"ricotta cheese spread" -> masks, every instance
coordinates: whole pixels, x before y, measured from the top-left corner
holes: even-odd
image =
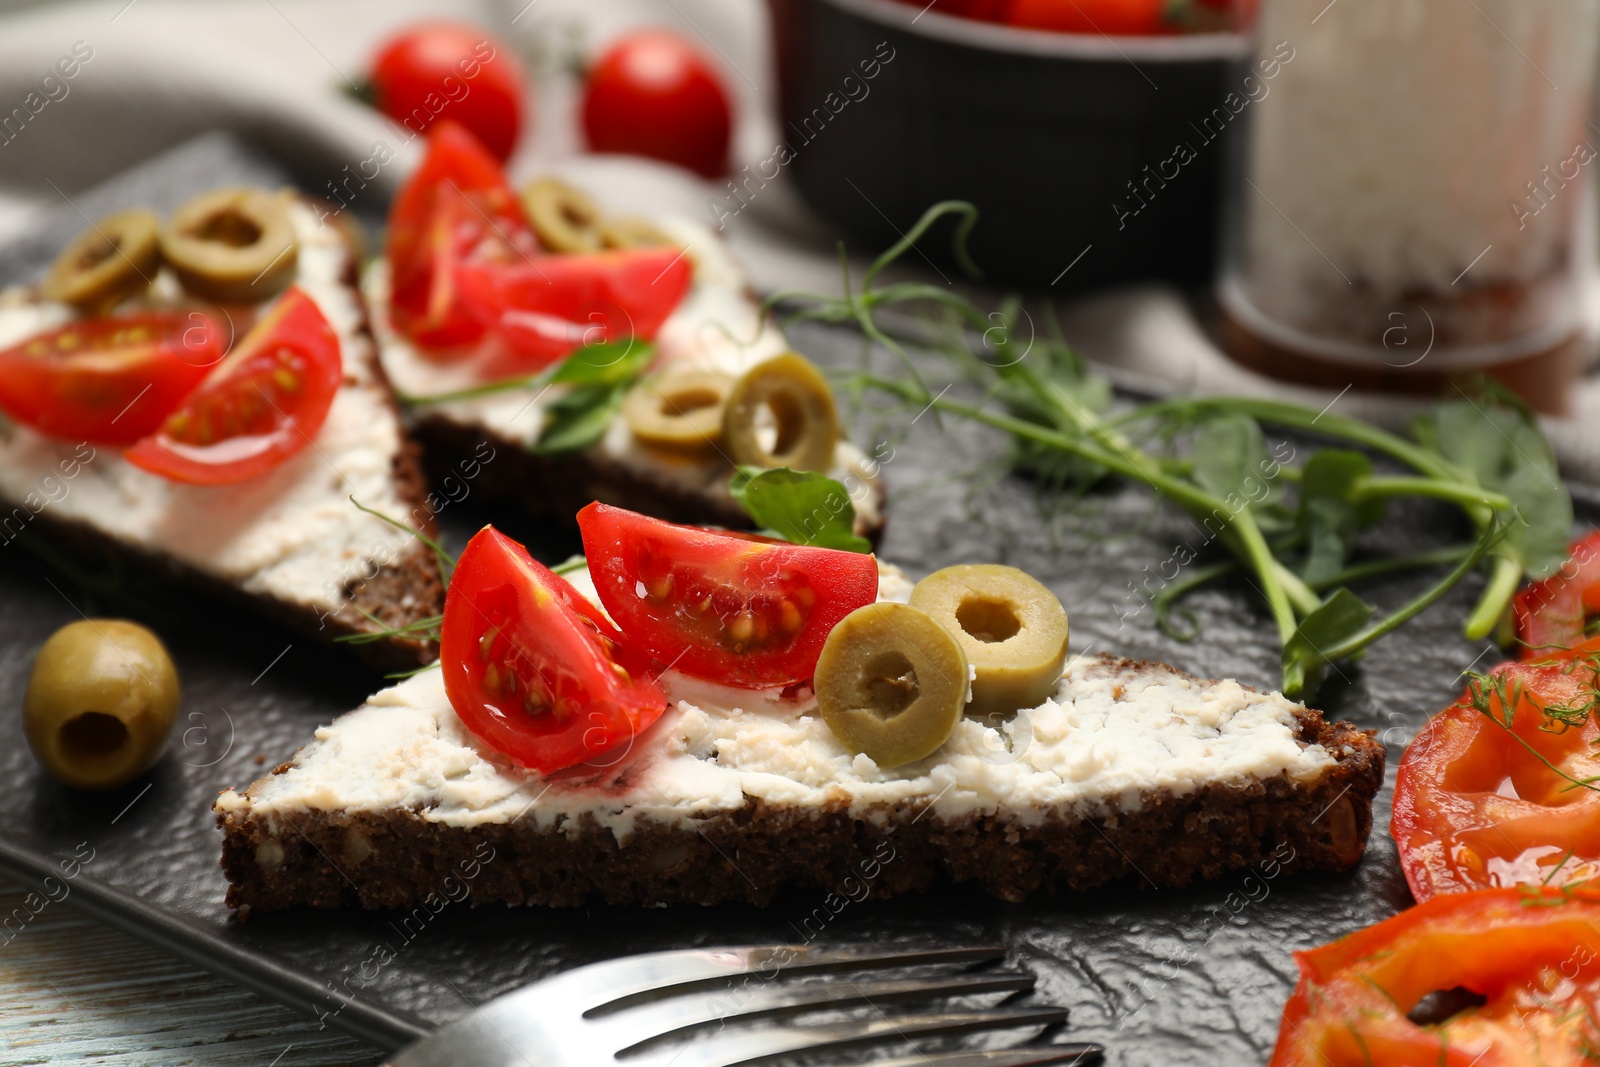
[[[656,367],[719,371],[737,377],[758,363],[789,350],[783,335],[750,295],[744,273],[721,240],[702,226],[681,217],[666,216],[651,222],[685,249],[695,268],[690,292],[658,331]],[[453,393],[482,384],[471,362],[454,364],[431,360],[391,327],[387,313],[390,282],[388,263],[380,258],[364,272],[363,289],[373,313],[373,327],[387,374],[402,397],[414,399]],[[459,424],[478,426],[500,438],[533,447],[542,432],[550,405],[562,395],[560,387],[543,390],[515,390],[430,404],[429,409]],[[610,458],[702,492],[725,492],[726,467],[644,446],[634,436],[625,419],[616,418],[596,447]],[[877,525],[880,501],[875,464],[854,445],[841,440],[836,450],[835,468],[829,474],[848,488],[860,523]]]
[[[662,678],[670,703],[663,716],[628,749],[548,777],[522,769],[478,741],[451,709],[439,670],[429,670],[375,695],[364,705],[322,728],[285,773],[267,776],[244,793],[224,792],[216,811],[289,822],[306,810],[374,813],[405,809],[424,821],[459,827],[526,821],[533,827],[577,832],[585,815],[625,844],[642,820],[674,824],[738,810],[748,799],[812,810],[843,804],[855,816],[881,823],[909,806],[947,820],[999,814],[1027,825],[1067,811],[1085,817],[1138,810],[1150,794],[1182,795],[1215,783],[1242,784],[1282,775],[1300,783],[1316,779],[1336,762],[1328,750],[1296,741],[1294,705],[1280,695],[1252,692],[1234,681],[1202,682],[1161,666],[1122,667],[1101,658],[1071,660],[1053,697],[997,726],[965,717],[942,749],[918,763],[887,769],[843,747],[817,712],[813,695],[737,689],[668,671]],[[898,569],[881,564],[880,599],[906,601],[912,585]],[[593,587],[580,571],[573,582],[593,600]]]
[[[311,209],[296,200],[289,209],[299,242],[297,282],[315,301],[340,339],[344,378],[323,426],[310,446],[261,477],[233,485],[197,486],[170,481],[125,462],[117,448],[52,439],[21,425],[0,420],[0,496],[5,502],[0,545],[10,543],[38,513],[86,524],[121,541],[174,558],[205,574],[234,583],[251,593],[334,612],[343,605],[346,580],[370,575],[409,549],[410,535],[356,508],[349,498],[405,522],[409,506],[398,494],[393,466],[402,441],[397,414],[379,377],[371,343],[360,330],[364,312],[357,293],[347,285],[350,253],[340,230],[322,225]],[[15,290],[0,296],[0,347],[8,347],[71,320],[71,309]],[[152,304],[173,303],[182,296],[174,279],[163,270],[149,298]]]

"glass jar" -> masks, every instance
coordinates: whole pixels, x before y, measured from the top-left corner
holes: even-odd
[[[1580,289],[1593,273],[1593,172],[1600,157],[1600,130],[1591,123],[1600,23],[1600,0],[1262,0],[1256,73],[1271,73],[1270,93],[1255,103],[1232,194],[1219,293],[1225,342],[1234,358],[1269,375],[1336,386],[1424,392],[1481,372],[1494,373],[1545,410],[1563,410],[1584,348]]]

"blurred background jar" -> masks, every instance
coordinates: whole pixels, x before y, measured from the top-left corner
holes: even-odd
[[[1592,124],[1600,0],[1262,0],[1257,50],[1283,62],[1271,95],[1256,106],[1231,195],[1219,292],[1225,343],[1236,360],[1272,376],[1340,387],[1430,393],[1487,370],[1546,411],[1563,411],[1587,346],[1583,294],[1594,273],[1594,171],[1600,159],[1600,130]]]

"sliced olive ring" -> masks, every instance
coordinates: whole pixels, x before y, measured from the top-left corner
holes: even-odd
[[[604,247],[618,249],[670,245],[674,243],[672,238],[648,220],[633,216],[618,216],[604,219],[599,226],[599,234]]]
[[[110,789],[132,780],[157,762],[173,729],[181,698],[176,670],[164,646],[152,632],[134,623],[116,619],[84,619],[59,629],[44,644],[36,657],[24,696],[23,727],[28,744],[45,770],[63,783],[79,788]]]
[[[176,210],[160,232],[161,253],[187,291],[205,299],[228,303],[256,303],[276,295],[293,280],[297,267],[298,243],[284,197],[256,187],[220,188],[192,198]]]
[[[721,441],[725,406],[735,383],[732,376],[718,371],[697,371],[674,372],[657,379],[647,379],[633,388],[624,399],[623,414],[635,436],[648,444],[683,449],[706,448]]]
[[[841,620],[829,634],[819,658],[814,681],[819,711],[837,738],[852,751],[866,754],[881,767],[893,767],[925,758],[944,744],[963,715],[968,693],[969,667],[961,646],[954,636],[926,613],[903,603],[883,602],[863,606]]]
[[[909,602],[954,634],[975,671],[968,711],[975,716],[1006,715],[1040,706],[1055,690],[1061,678],[1067,654],[1069,627],[1067,613],[1054,593],[1031,576],[1015,568],[996,564],[972,564],[948,567],[926,577],[915,586]]]
[[[735,463],[769,468],[786,467],[802,471],[825,471],[831,468],[839,435],[838,419],[832,391],[819,371],[805,358],[791,351],[765,361],[748,370],[735,385],[726,405],[723,434],[730,457]]]
[[[107,311],[124,300],[142,292],[154,281],[160,262],[157,215],[146,209],[133,209],[101,218],[82,233],[58,255],[40,289],[44,297],[69,304],[91,314]]]
[[[531,182],[522,192],[522,202],[530,222],[542,246],[550,251],[560,253],[592,252],[600,250],[603,243],[601,226],[602,214],[597,204],[583,192],[553,178],[541,178]]]

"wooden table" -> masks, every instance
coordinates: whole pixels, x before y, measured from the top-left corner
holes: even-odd
[[[230,985],[58,904],[50,904],[9,943],[0,944],[0,1067],[53,1064],[228,1067],[349,1067],[379,1064],[383,1058],[372,1048],[253,994]],[[0,915],[22,905],[23,891],[0,881]]]

